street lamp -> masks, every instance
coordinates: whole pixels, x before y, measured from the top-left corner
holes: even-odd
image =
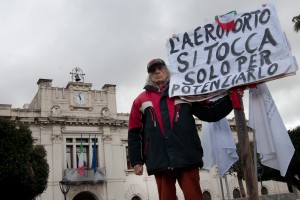
[[[70,187],[70,185],[71,181],[65,177],[59,182],[61,192],[62,192],[64,196],[64,200],[66,200],[66,196],[69,191]]]

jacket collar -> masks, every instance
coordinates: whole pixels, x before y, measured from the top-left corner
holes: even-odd
[[[144,89],[149,92],[153,92],[160,93],[163,95],[161,96],[166,96],[168,95],[169,83],[168,81],[163,87],[159,88],[153,85],[147,84],[149,85],[145,85]]]

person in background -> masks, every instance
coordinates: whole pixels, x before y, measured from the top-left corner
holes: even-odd
[[[133,102],[129,118],[128,139],[129,159],[136,175],[143,175],[143,165],[145,164],[149,176],[154,174],[158,190],[159,200],[176,200],[176,189],[175,185],[177,181],[183,192],[185,200],[203,200],[202,192],[200,186],[200,177],[199,170],[203,165],[203,151],[195,122],[194,115],[202,121],[215,122],[227,116],[233,110],[229,94],[213,102],[206,101],[196,102],[191,102],[185,101],[177,97],[169,97],[168,93],[170,73],[164,61],[158,58],[150,61],[147,66],[148,78],[144,90]]]

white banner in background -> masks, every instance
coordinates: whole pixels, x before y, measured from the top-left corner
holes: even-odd
[[[285,176],[287,170],[294,153],[295,149],[288,134],[284,124],[266,84],[258,84],[257,89],[253,89],[249,90],[249,127],[253,128],[255,134],[257,146],[257,151],[261,157],[261,163],[266,166],[279,170],[281,174],[281,176]]]
[[[203,149],[204,154],[203,159],[204,164],[203,168],[210,170],[213,165],[217,165],[219,176],[223,177],[233,164],[239,159],[238,155],[236,151],[236,146],[229,124],[227,119],[224,118],[219,121],[210,123],[208,122],[202,121],[202,134],[201,138]]]

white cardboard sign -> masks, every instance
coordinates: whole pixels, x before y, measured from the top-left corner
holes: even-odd
[[[215,22],[196,27],[195,29],[179,34],[174,37],[168,39],[166,44],[169,63],[169,68],[171,75],[169,93],[170,97],[179,96],[199,95],[205,98],[224,91],[236,86],[264,82],[284,77],[293,74],[297,71],[297,63],[292,55],[286,38],[280,27],[280,25],[275,8],[274,4],[268,4],[264,7],[261,7],[255,10],[238,14],[234,16],[235,29],[227,31],[221,29],[219,25]]]

